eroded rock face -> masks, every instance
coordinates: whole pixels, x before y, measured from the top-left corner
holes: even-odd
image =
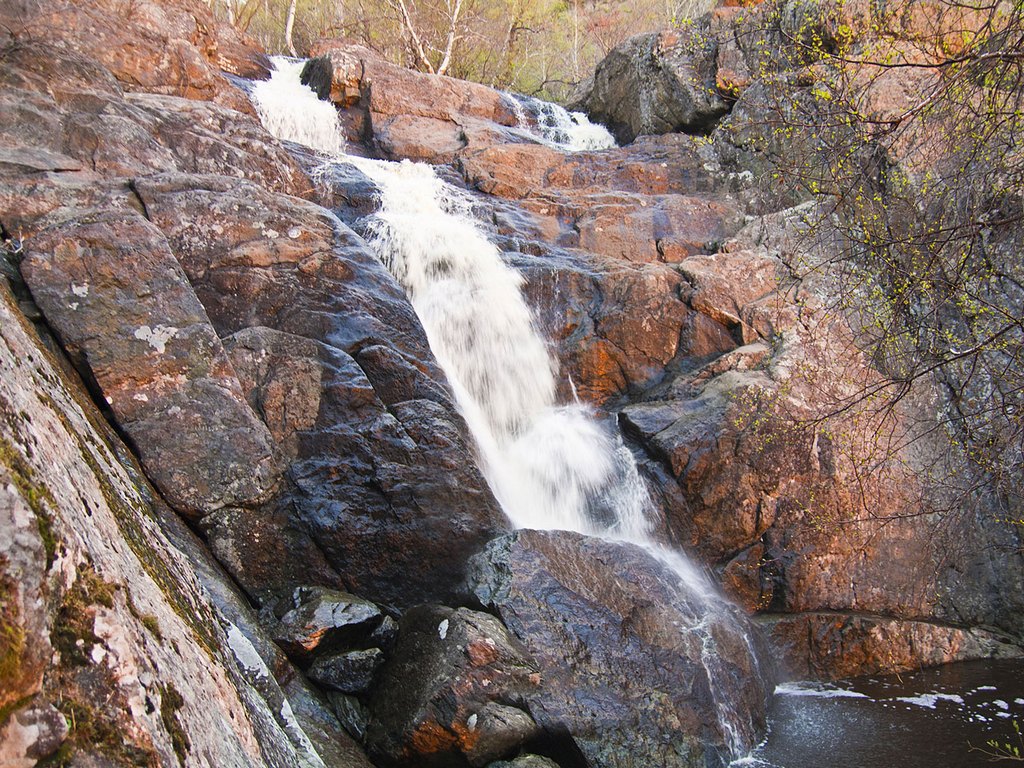
[[[270,497],[283,471],[269,432],[244,400],[240,386],[214,330],[160,231],[137,213],[98,211],[71,219],[32,238],[21,266],[23,276],[69,354],[93,377],[116,418],[137,446],[148,474],[175,508],[197,520],[212,511],[230,506],[254,506]],[[164,439],[173,433],[173,444]]]
[[[498,91],[475,83],[415,72],[390,64],[374,53],[360,46],[340,45],[336,41],[326,40],[315,45],[311,53],[322,61],[317,81],[321,90],[328,92],[332,100],[346,107],[357,107],[364,117],[350,123],[362,128],[380,153],[387,159],[407,159],[436,163],[451,162],[462,149],[504,137],[501,126],[514,126],[517,122],[512,102]],[[328,61],[332,72],[328,86],[326,74]]]
[[[544,684],[529,697],[530,713],[551,737],[566,732],[592,767],[652,762],[667,766],[702,766],[728,763],[730,748],[742,749],[756,742],[764,724],[765,700],[771,688],[752,651],[757,642],[721,598],[703,594],[647,551],[635,545],[593,539],[569,532],[521,531],[495,541],[474,561],[469,584],[482,603],[495,611],[538,663]],[[741,744],[732,744],[719,717],[718,704],[725,704]],[[714,646],[714,654],[704,654],[705,642]]]
[[[247,77],[266,77],[269,61],[252,41],[246,40],[229,26],[217,24],[206,4],[192,0],[181,0],[172,4],[153,2],[137,2],[127,6],[114,0],[77,0],[57,6],[46,3],[29,2],[5,5],[3,16],[7,21],[6,28],[17,32],[20,37],[38,42],[67,42],[95,58],[123,84],[133,90],[168,94],[216,102],[237,110],[254,113],[243,93],[229,84],[219,70],[223,70]]]

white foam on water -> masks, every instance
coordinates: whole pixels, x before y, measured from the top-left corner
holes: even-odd
[[[779,684],[774,691],[776,695],[822,698],[860,698],[867,699],[871,697],[861,692],[840,688],[828,684],[809,681],[798,681],[796,682],[787,682]]]
[[[964,704],[964,700],[960,695],[939,693],[927,693],[913,696],[903,697],[896,697],[896,700],[908,704],[929,709],[935,709],[939,701],[946,701],[962,705]]]

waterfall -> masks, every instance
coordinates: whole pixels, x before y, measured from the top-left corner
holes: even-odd
[[[614,532],[623,538],[645,539],[649,525],[646,494],[634,492],[642,485],[630,452],[582,404],[556,405],[555,400],[557,364],[537,330],[521,292],[522,276],[504,263],[498,250],[481,232],[470,211],[470,202],[452,187],[442,182],[428,165],[349,158],[381,189],[381,208],[368,224],[367,240],[404,287],[426,331],[432,350],[446,372],[477,445],[482,468],[501,506],[517,528],[562,529],[594,534]],[[632,484],[634,493],[622,492]]]
[[[592,123],[583,112],[570,112],[559,105],[520,94],[505,93],[505,97],[510,103],[518,119],[519,129],[549,146],[567,151],[581,151],[609,149],[616,146],[616,140],[603,125]]]
[[[278,56],[273,58],[274,69],[269,79],[253,82],[250,97],[265,128],[277,138],[303,145],[330,155],[340,155],[345,153],[345,142],[340,131],[338,113],[330,102],[320,100],[313,91],[302,85],[299,78],[305,61]]]
[[[280,137],[304,143],[325,153],[325,172],[333,162],[352,164],[379,186],[380,209],[366,224],[365,238],[405,290],[427,334],[430,347],[445,372],[474,439],[482,471],[507,516],[517,528],[567,530],[638,544],[670,568],[704,612],[691,628],[704,642],[703,657],[723,733],[735,756],[745,750],[748,727],[739,726],[737,714],[713,684],[721,669],[715,649],[715,633],[723,630],[744,639],[756,663],[757,655],[735,609],[720,595],[703,572],[683,556],[654,542],[651,537],[653,506],[633,456],[618,434],[583,403],[559,404],[555,402],[557,367],[522,295],[523,276],[507,265],[476,223],[470,197],[442,181],[428,165],[406,161],[397,163],[346,156],[324,135],[338,128],[333,105],[320,101],[299,82],[300,65],[279,57],[274,80],[254,96],[267,129]]]

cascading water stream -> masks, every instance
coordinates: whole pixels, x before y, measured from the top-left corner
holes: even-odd
[[[551,147],[568,151],[580,151],[608,149],[617,146],[614,137],[603,125],[592,123],[583,112],[571,112],[558,105],[521,94],[505,94],[517,117],[520,128],[532,137]]]
[[[380,211],[367,222],[366,239],[404,288],[425,329],[432,350],[445,372],[477,446],[480,465],[495,495],[513,524],[520,528],[569,530],[639,544],[672,570],[702,604],[703,613],[687,631],[698,632],[704,644],[703,661],[712,684],[722,732],[735,756],[750,748],[743,736],[752,729],[737,725],[735,711],[713,686],[718,669],[714,638],[716,627],[743,634],[756,660],[756,654],[736,618],[736,611],[721,597],[701,571],[680,554],[656,544],[650,537],[652,505],[630,450],[585,404],[555,404],[557,366],[538,332],[521,292],[523,277],[504,263],[497,248],[486,238],[473,217],[469,198],[438,178],[430,166],[408,162],[395,163],[344,156],[336,110],[299,83],[300,63],[276,58],[277,71],[269,82],[255,84],[252,95],[265,126],[272,134],[325,152],[325,163],[348,163],[363,171],[380,189]]]

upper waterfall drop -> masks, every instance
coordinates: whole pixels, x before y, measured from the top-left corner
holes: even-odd
[[[271,134],[280,139],[295,142],[330,155],[344,154],[346,147],[339,125],[338,113],[331,103],[320,100],[314,92],[301,85],[300,77],[305,61],[276,55],[271,60],[274,66],[269,79],[254,82],[251,93],[251,99],[264,126]]]
[[[519,122],[519,129],[545,144],[554,148],[572,152],[604,150],[617,147],[616,140],[604,125],[591,122],[587,115],[581,112],[571,112],[559,105],[521,94],[506,93]]]

